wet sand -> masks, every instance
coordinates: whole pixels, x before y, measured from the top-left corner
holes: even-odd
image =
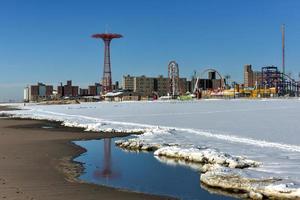
[[[80,200],[85,199],[89,200],[98,199],[126,199],[130,200],[139,199],[170,199],[172,198],[144,194],[120,190],[103,186],[80,182],[76,179],[82,170],[82,165],[71,162],[71,159],[86,151],[70,142],[74,140],[100,139],[106,137],[111,137],[122,136],[122,134],[105,133],[105,134],[83,132],[81,129],[64,127],[54,122],[30,120],[0,118],[0,199],[18,200],[29,199],[52,200],[65,199]]]

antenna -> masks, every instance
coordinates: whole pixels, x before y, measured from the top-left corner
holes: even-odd
[[[284,75],[285,73],[285,24],[282,24],[281,30],[282,32],[282,71]]]

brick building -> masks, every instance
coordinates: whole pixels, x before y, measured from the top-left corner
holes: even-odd
[[[25,88],[24,91],[24,101],[28,102],[31,101],[38,101],[50,99],[52,94],[53,94],[53,87],[52,85],[48,85],[41,83],[37,83],[37,85],[30,85],[30,86]]]
[[[153,96],[154,93],[158,94],[158,96],[165,96],[169,94],[170,90],[170,79],[161,75],[157,77],[147,77],[143,75],[144,76],[135,76],[125,75],[127,76],[123,76],[122,85],[124,90],[129,91],[131,91],[142,96]],[[186,93],[188,87],[186,78],[180,78],[179,81],[180,93],[182,94]]]
[[[93,85],[88,86],[88,92],[90,96],[99,96],[101,94],[102,90],[102,85],[98,83],[96,83]]]
[[[244,68],[244,87],[255,87],[260,84],[261,84],[262,80],[262,73],[259,71],[254,71],[252,70],[252,66],[250,65],[245,65]]]
[[[60,97],[76,97],[78,96],[78,92],[79,88],[78,86],[74,86],[72,85],[72,81],[70,80],[68,80],[66,85],[60,86],[58,86],[57,90],[59,98]]]

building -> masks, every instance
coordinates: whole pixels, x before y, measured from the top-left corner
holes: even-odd
[[[170,79],[161,75],[157,77],[137,76],[124,75],[123,78],[122,82],[123,90],[127,91],[131,91],[142,96],[146,96],[151,97],[155,95],[160,96],[166,96],[170,94]],[[187,90],[188,87],[186,78],[180,78],[179,80],[180,94],[185,94]]]
[[[115,84],[112,85],[112,90],[114,91],[118,91],[120,89],[119,85],[119,81],[116,81]]]
[[[24,99],[23,97],[24,102],[29,102],[29,87],[25,87],[24,90]]]
[[[89,90],[87,89],[80,88],[79,91],[79,95],[82,96],[88,96],[89,94]]]
[[[219,90],[224,87],[224,85],[225,81],[217,71],[212,69],[212,70],[208,72],[208,78],[203,78],[199,77],[196,81],[195,85],[197,84],[196,88],[199,89],[206,91],[204,90]],[[191,82],[195,82],[195,80],[193,78]],[[219,78],[217,80],[217,73]],[[198,84],[197,82],[198,80]]]
[[[159,78],[154,78],[154,91],[156,91],[159,97],[160,96],[164,96],[168,95],[170,89],[169,84],[170,86],[170,82],[169,78],[166,78],[161,75],[159,76],[157,77]]]
[[[138,77],[134,77],[134,89],[133,91],[140,94],[142,96],[153,96],[154,88],[154,78],[150,77],[147,77],[143,75],[143,76]]]
[[[61,97],[76,97],[78,96],[78,92],[79,88],[78,86],[74,86],[72,85],[72,81],[70,80],[68,80],[66,85],[64,85],[58,86],[57,92],[58,90],[58,96]]]
[[[254,87],[256,87],[260,85],[261,85],[262,81],[262,72],[258,71],[254,71],[253,74],[253,83]]]
[[[219,79],[211,79],[212,85],[212,89],[215,90],[220,89],[222,86],[222,81],[225,82],[225,80]]]
[[[134,89],[134,79],[135,77],[129,75],[125,75],[124,77],[123,75],[122,83],[122,87],[124,90],[133,91]]]
[[[253,73],[252,66],[247,64],[247,65],[244,66],[244,87],[252,87],[254,86],[253,81]]]
[[[186,94],[186,92],[190,92],[192,90],[189,90],[189,81],[188,83],[187,78],[179,78],[179,90],[180,94]]]
[[[244,66],[244,87],[248,88],[249,87],[256,87],[261,84],[262,80],[262,73],[259,71],[254,71],[252,70],[252,66],[248,64]]]
[[[46,100],[50,99],[53,93],[53,87],[52,85],[48,85],[41,83],[37,83],[37,85],[31,85],[27,87],[24,88],[24,101],[26,102],[33,101],[37,101]]]
[[[102,85],[98,83],[96,83],[93,85],[88,86],[88,94],[91,96],[99,96],[101,94],[102,90]]]

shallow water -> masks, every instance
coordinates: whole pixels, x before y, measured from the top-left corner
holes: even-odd
[[[119,148],[114,145],[114,139],[106,139],[102,140],[78,141],[74,143],[87,149],[88,151],[74,160],[84,163],[85,170],[80,179],[88,182],[119,188],[146,193],[171,196],[186,200],[195,199],[207,199],[211,200],[224,199],[232,199],[234,198],[211,194],[200,187],[200,174],[195,170],[185,166],[173,165],[163,163],[154,157],[153,153],[141,152],[143,153],[127,152]]]
[[[270,176],[286,179],[286,178],[297,185],[300,185],[300,136],[299,132],[300,128],[299,118],[300,106],[300,99],[279,99],[257,100],[239,100],[218,100],[178,101],[132,102],[109,103],[105,102],[98,103],[87,103],[72,105],[34,105],[26,106],[26,110],[10,111],[5,113],[14,114],[20,117],[51,120],[58,121],[63,121],[66,126],[86,128],[86,130],[110,132],[112,130],[123,132],[131,132],[140,131],[145,133],[138,137],[147,143],[168,144],[177,144],[182,147],[200,147],[204,146],[215,149],[236,156],[242,156],[263,163],[261,167],[252,170],[254,176],[260,175],[264,171]]]

